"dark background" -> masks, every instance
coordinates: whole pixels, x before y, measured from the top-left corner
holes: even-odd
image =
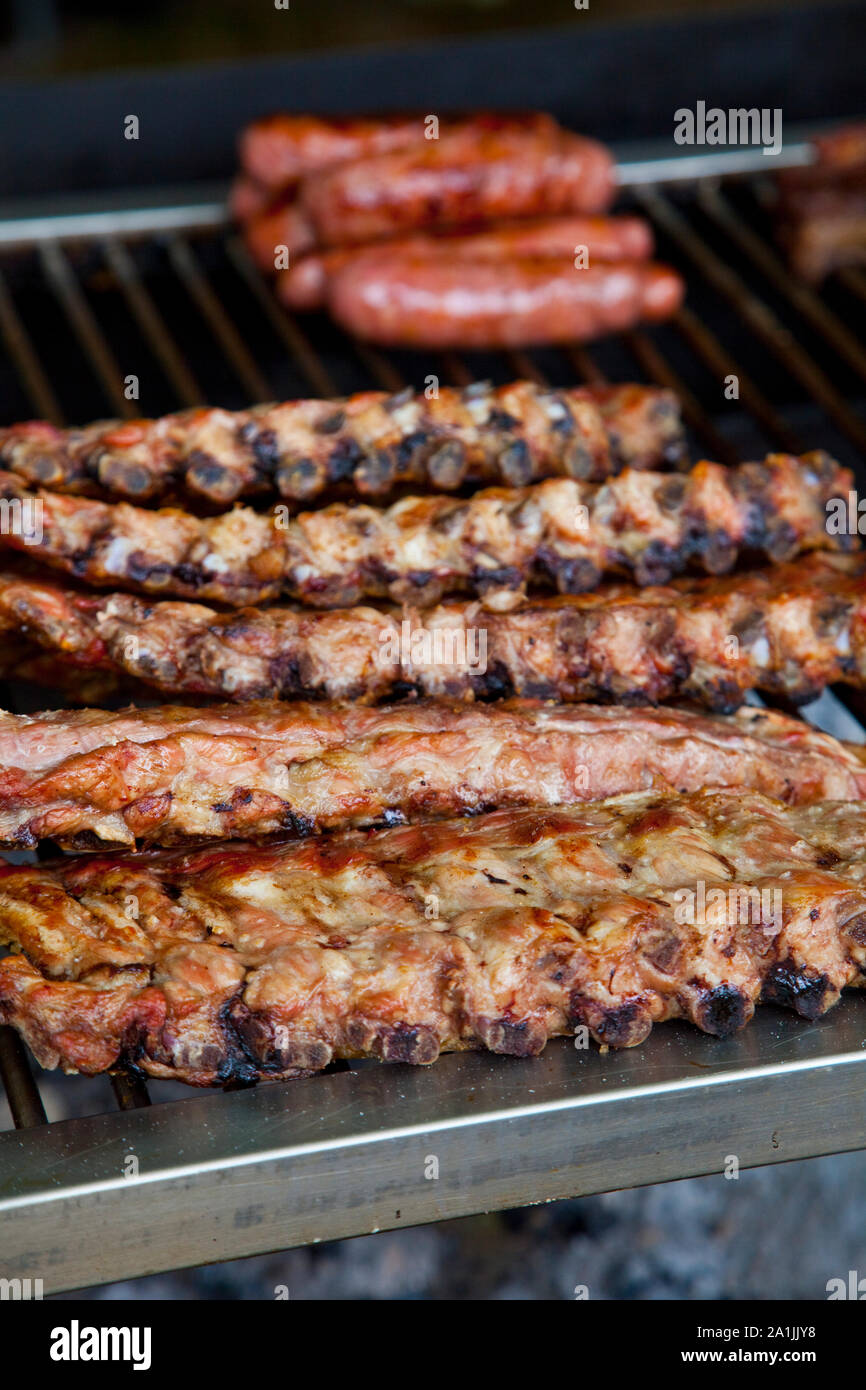
[[[14,76],[52,76],[56,74],[304,53],[341,46],[355,49],[381,44],[578,24],[583,32],[602,25],[668,16],[687,17],[711,13],[735,13],[744,25],[756,9],[792,10],[783,0],[766,0],[760,8],[749,0],[717,0],[713,5],[697,0],[589,0],[588,8],[577,12],[572,0],[401,0],[378,3],[360,0],[290,0],[289,9],[277,10],[272,0],[187,0],[182,4],[151,0],[146,4],[99,0],[5,0],[0,9],[0,39],[4,46],[0,67]],[[812,0],[811,8],[832,8],[829,0]]]
[[[0,197],[6,200],[230,177],[236,131],[244,121],[271,108],[331,110],[545,105],[574,127],[613,141],[670,137],[676,107],[695,104],[782,106],[786,123],[841,118],[866,112],[863,69],[866,9],[822,1],[755,8],[744,0],[711,7],[692,0],[590,0],[589,11],[576,11],[570,0],[391,0],[292,0],[288,12],[268,0],[190,0],[181,4],[52,3],[48,0],[9,0],[0,6]],[[589,1284],[591,1298],[824,1298],[826,1279],[865,1269],[866,1156],[855,1154],[745,1173],[734,1183],[719,1176],[370,1237],[94,1290],[93,1297],[272,1298],[275,1285],[287,1284],[292,1298],[570,1298],[575,1284]],[[85,1109],[91,1083],[43,1084],[55,1113],[68,1113],[77,1092]],[[121,122],[128,112],[140,117],[141,140],[124,141]],[[561,35],[552,56],[545,30]],[[0,1126],[10,1124],[0,1101]]]
[[[276,11],[271,0],[199,0],[183,5],[75,5],[36,0],[5,1],[6,33],[12,15],[21,12],[18,36],[0,51],[0,198],[229,177],[237,131],[244,122],[268,110],[456,109],[479,105],[525,107],[543,104],[574,128],[614,142],[672,135],[674,109],[704,99],[711,105],[783,107],[786,124],[858,114],[864,108],[862,56],[866,48],[866,10],[859,4],[810,3],[757,9],[738,0],[712,8],[695,1],[590,0],[589,11],[574,11],[572,0],[464,0],[463,4],[418,0],[373,4],[355,0],[292,0],[290,11]],[[140,140],[123,139],[123,117],[132,112],[140,118]],[[458,48],[449,38],[464,35]]]

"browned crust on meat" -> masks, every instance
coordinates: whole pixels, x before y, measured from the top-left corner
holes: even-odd
[[[16,1027],[44,1066],[93,1073],[130,1064],[151,1075],[208,1085],[290,1077],[320,1070],[335,1058],[364,1056],[429,1064],[444,1050],[474,1046],[525,1057],[541,1052],[548,1037],[584,1027],[601,1043],[619,1047],[641,1043],[656,1022],[682,1017],[721,1037],[746,1024],[762,997],[791,1007],[810,1020],[832,1006],[845,986],[863,984],[866,955],[866,806],[837,802],[796,809],[754,794],[703,791],[684,799],[650,792],[581,807],[490,814],[473,822],[451,822],[260,848],[236,845],[187,854],[73,861],[52,868],[7,866],[0,873],[0,937],[19,952],[0,961],[0,1019]]]
[[[641,386],[554,389],[521,380],[501,388],[482,382],[463,389],[443,387],[429,400],[425,394],[366,392],[345,399],[293,401],[234,412],[200,407],[154,420],[109,421],[67,431],[37,420],[0,429],[0,465],[29,484],[72,494],[125,498],[139,503],[181,494],[223,509],[244,496],[276,494],[289,499],[309,501],[325,492],[380,498],[412,484],[448,492],[466,484],[499,483],[521,486],[546,477],[561,475],[600,480],[626,467],[649,468],[682,462],[686,450],[677,401],[673,392]]]
[[[0,474],[0,499],[41,504],[40,530],[18,535],[12,526],[1,539],[9,546],[99,586],[118,586],[242,605],[286,595],[316,607],[342,607],[372,596],[429,606],[447,592],[473,592],[495,608],[513,607],[532,581],[572,594],[592,590],[606,572],[632,577],[638,584],[663,583],[691,565],[710,573],[729,572],[740,554],[759,552],[778,562],[806,551],[856,549],[857,536],[828,533],[827,503],[851,491],[853,476],[824,453],[777,455],[729,469],[704,460],[683,476],[628,470],[600,485],[560,477],[525,488],[485,490],[466,499],[430,496],[405,498],[386,509],[340,504],[290,517],[284,504],[264,515],[243,507],[219,517],[201,518],[170,509],[155,511],[40,491],[30,494],[13,474]]]
[[[459,227],[516,217],[526,218],[602,212],[610,205],[616,192],[613,155],[600,143],[566,131],[514,129],[503,124],[502,128],[465,134],[446,130],[439,139],[312,173],[302,181],[299,200],[322,245],[373,242],[419,228]]]
[[[243,129],[238,143],[242,168],[266,188],[279,190],[295,184],[300,178],[337,164],[363,159],[413,146],[426,147],[430,120],[422,113],[340,117],[277,112],[255,120]],[[479,138],[488,132],[507,131],[535,132],[552,138],[560,129],[553,116],[543,112],[504,111],[446,115],[440,123],[440,133],[447,134],[451,146],[475,151]]]
[[[830,798],[858,799],[866,793],[866,769],[859,751],[784,715],[746,707],[729,719],[676,709],[640,710],[514,702],[476,706],[435,701],[371,708],[353,704],[301,705],[260,702],[239,706],[64,711],[30,716],[0,714],[0,843],[29,847],[47,838],[69,847],[175,843],[240,835],[307,834],[357,825],[394,824],[510,806],[561,805],[659,786],[689,792],[704,786],[741,787],[799,802]]]
[[[317,612],[281,606],[224,613],[207,606],[180,601],[151,601],[120,593],[102,596],[79,593],[28,575],[0,572],[0,628],[45,648],[48,676],[66,670],[70,687],[95,668],[166,692],[232,700],[318,698],[372,701],[419,696],[442,696],[469,701],[515,695],[564,701],[609,700],[641,705],[685,696],[720,712],[732,712],[752,688],[806,702],[832,682],[866,685],[866,561],[861,557],[817,552],[792,563],[720,578],[678,580],[665,587],[607,586],[589,595],[527,600],[510,612],[490,612],[474,601],[446,602],[430,610],[362,607]],[[37,674],[31,651],[27,669]]]

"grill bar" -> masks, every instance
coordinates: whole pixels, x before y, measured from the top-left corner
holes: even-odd
[[[464,387],[470,384],[473,379],[472,372],[456,353],[451,351],[440,354],[440,359],[447,376],[456,387]]]
[[[608,378],[595,362],[587,350],[580,346],[574,346],[566,349],[566,355],[580,378],[588,384],[602,386],[608,384]]]
[[[641,158],[635,153],[617,164],[617,182],[621,188],[632,190],[648,185],[690,183],[695,181],[762,173],[766,171],[766,156],[763,148],[742,147],[729,150],[675,155],[659,154],[651,149],[647,158]],[[780,169],[803,167],[815,161],[815,150],[805,138],[786,141],[784,147],[773,159],[774,167]]]
[[[58,402],[8,290],[4,276],[0,272],[0,329],[6,349],[15,364],[27,394],[39,416],[59,426],[63,424],[63,416]]]
[[[270,394],[268,384],[241,338],[240,334],[213,290],[187,241],[180,237],[174,237],[169,243],[169,256],[179,278],[216,337],[226,357],[251,400],[257,403],[268,401]]]
[[[735,309],[755,334],[791,372],[862,453],[866,453],[866,427],[841,394],[764,301],[747,288],[739,276],[723,263],[689,224],[681,212],[660,192],[641,189],[635,193],[647,213],[699,268],[707,282]]]
[[[61,303],[104,389],[112,409],[121,417],[132,419],[138,413],[131,400],[126,397],[121,373],[104,335],[87,303],[65,253],[58,243],[51,243],[40,247],[40,256],[47,279]]]
[[[824,304],[813,290],[793,277],[778,257],[732,208],[717,187],[701,187],[698,194],[699,205],[740,249],[745,252],[767,280],[788,299],[801,316],[819,330],[837,353],[866,382],[866,352],[854,336]]]
[[[136,1077],[125,1075],[116,1075],[111,1077],[111,1086],[120,1110],[126,1111],[144,1108],[150,1106],[152,1102],[145,1083]]]
[[[674,390],[680,399],[684,417],[702,437],[712,455],[717,461],[728,464],[737,462],[737,452],[716,428],[694,395],[668,363],[649,337],[643,332],[635,330],[626,334],[625,338],[645,373],[656,383]]]
[[[16,1129],[30,1128],[47,1124],[47,1118],[38,1088],[32,1074],[25,1048],[13,1028],[2,1026],[0,1030],[0,1074]]]
[[[533,360],[528,352],[521,350],[508,351],[506,356],[515,377],[531,380],[542,386],[548,385],[548,379]]]
[[[120,286],[135,319],[158,359],[180,403],[191,407],[203,403],[204,396],[192,372],[171,335],[136,269],[134,258],[124,244],[113,235],[104,242],[104,258]]]
[[[284,343],[314,390],[323,397],[335,396],[338,391],[332,376],[327,370],[294,319],[278,305],[271,291],[239,239],[229,235],[226,245],[228,255],[270,323]]]
[[[115,208],[63,213],[50,212],[33,216],[14,213],[0,221],[0,247],[12,249],[25,248],[62,241],[85,241],[116,235],[128,237],[154,236],[179,228],[185,230],[201,230],[224,226],[226,218],[224,191],[221,186],[214,196],[187,202],[170,200],[152,207]]]
[[[384,390],[397,393],[406,386],[405,379],[384,353],[372,345],[353,339],[353,347],[369,375]]]
[[[740,398],[770,438],[786,452],[803,453],[802,442],[751,380],[745,371],[723,346],[714,333],[685,304],[678,310],[675,320],[676,325],[689,346],[706,364],[715,377],[720,381],[732,376],[737,378]]]

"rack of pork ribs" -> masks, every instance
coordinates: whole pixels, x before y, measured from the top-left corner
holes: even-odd
[[[17,1029],[43,1066],[90,1073],[126,1067],[203,1086],[310,1074],[343,1057],[430,1063],[446,1048],[535,1055],[550,1037],[584,1027],[602,1045],[633,1046],[663,1019],[684,1018],[721,1037],[746,1023],[761,999],[786,1004],[812,1019],[866,970],[866,756],[789,714],[744,702],[749,691],[804,702],[831,683],[866,684],[866,564],[854,538],[827,522],[853,478],[825,453],[687,467],[677,402],[670,392],[641,387],[560,390],[519,382],[440,393],[292,402],[235,413],[214,409],[65,431],[35,422],[0,430],[0,497],[12,521],[0,537],[0,654],[7,669],[61,687],[80,708],[0,717],[0,842],[10,850],[48,849],[48,859],[0,867],[0,1017]],[[756,912],[683,914],[682,899],[697,887],[726,901],[744,895]]]

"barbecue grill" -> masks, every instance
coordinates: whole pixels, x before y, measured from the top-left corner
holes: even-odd
[[[57,423],[160,413],[205,401],[230,407],[302,394],[331,395],[374,387],[420,386],[432,371],[445,385],[519,377],[561,383],[642,380],[672,387],[680,395],[696,454],[730,462],[776,449],[827,448],[862,477],[866,452],[866,272],[847,270],[833,277],[821,294],[792,281],[770,237],[766,167],[755,151],[708,152],[673,165],[669,132],[658,145],[616,147],[627,196],[653,222],[662,257],[686,274],[689,297],[671,323],[586,348],[434,357],[384,352],[345,337],[323,319],[293,319],[275,301],[224,215],[225,185],[149,186],[162,177],[186,176],[198,132],[204,173],[228,172],[229,131],[292,91],[292,105],[327,110],[371,107],[371,93],[387,91],[390,105],[413,104],[412,73],[432,107],[457,104],[473,71],[473,101],[503,105],[489,68],[515,76],[508,103],[551,106],[566,123],[607,136],[602,106],[591,103],[615,69],[617,90],[628,87],[627,71],[640,71],[643,130],[670,131],[673,107],[689,103],[670,51],[671,35],[700,57],[686,84],[700,97],[721,90],[733,105],[779,105],[779,48],[805,79],[796,104],[788,102],[786,112],[786,159],[802,160],[801,132],[791,129],[788,107],[813,129],[815,116],[857,113],[858,10],[824,11],[751,22],[746,86],[736,62],[744,35],[733,22],[469,42],[422,52],[372,54],[366,74],[339,56],[243,70],[208,127],[200,105],[219,90],[220,74],[133,79],[123,93],[111,82],[84,106],[66,151],[36,123],[52,188],[72,189],[82,179],[82,144],[105,148],[119,109],[152,111],[163,127],[180,111],[193,125],[180,148],[163,140],[162,157],[136,154],[139,186],[119,196],[121,154],[111,146],[93,179],[110,186],[96,196],[8,206],[0,212],[0,412],[4,421],[39,415]],[[570,1039],[554,1041],[532,1062],[476,1053],[445,1056],[431,1068],[336,1063],[325,1076],[228,1094],[193,1094],[170,1082],[63,1078],[42,1085],[50,1110],[80,1087],[94,1113],[50,1122],[23,1045],[9,1029],[0,1029],[0,1070],[9,1111],[0,1102],[0,1274],[42,1279],[46,1293],[370,1231],[722,1170],[732,1149],[744,1167],[857,1148],[866,1144],[866,1003],[852,997],[814,1024],[765,1006],[747,1030],[725,1043],[675,1023],[632,1052],[576,1051]],[[844,738],[866,741],[865,707],[853,692],[831,691],[804,711],[804,716]],[[19,152],[4,154],[6,190],[35,191]],[[28,691],[10,683],[0,693],[4,707],[34,708]],[[23,88],[13,123],[23,135],[36,94]],[[576,110],[573,82],[586,76],[585,109]]]

